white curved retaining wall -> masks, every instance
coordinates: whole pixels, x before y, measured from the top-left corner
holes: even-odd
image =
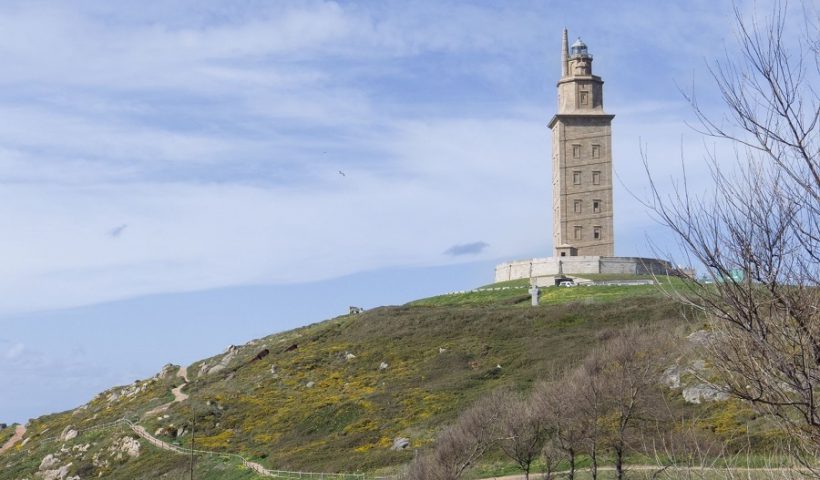
[[[507,262],[497,265],[495,269],[495,282],[499,282],[537,277],[552,276],[559,274],[559,260],[560,262],[560,272],[566,274],[616,274],[637,275],[654,274],[665,275],[673,273],[674,267],[669,263],[663,260],[651,258],[633,257],[572,256],[574,257],[551,257],[537,258]]]

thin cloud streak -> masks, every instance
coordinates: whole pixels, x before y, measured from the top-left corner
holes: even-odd
[[[453,245],[443,252],[445,254],[453,257],[467,255],[476,255],[482,253],[489,245],[488,243],[481,241],[469,243]]]

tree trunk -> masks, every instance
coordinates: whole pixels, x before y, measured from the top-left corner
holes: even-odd
[[[597,480],[598,467],[597,458],[597,444],[593,443],[590,454],[591,458],[591,474],[592,480]]]
[[[576,454],[573,448],[568,451],[569,456],[569,460],[570,468],[568,476],[568,480],[574,480],[575,476],[576,460]]]
[[[623,459],[623,455],[624,453],[622,445],[615,448],[616,457],[615,461],[615,465],[616,479],[619,480],[624,480]]]

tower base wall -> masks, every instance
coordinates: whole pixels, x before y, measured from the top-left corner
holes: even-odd
[[[527,279],[564,274],[580,275],[585,274],[664,275],[670,275],[676,272],[675,266],[666,261],[652,258],[634,257],[571,256],[565,257],[551,257],[537,258],[507,262],[497,265],[495,269],[495,282],[523,279]]]

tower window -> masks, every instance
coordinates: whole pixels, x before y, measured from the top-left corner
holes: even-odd
[[[592,145],[592,158],[600,158],[600,145]]]
[[[573,184],[576,185],[580,185],[581,183],[581,171],[574,171],[573,174]]]
[[[594,226],[593,229],[593,236],[595,240],[600,240],[602,237],[602,230],[600,226]]]
[[[571,147],[573,147],[573,158],[580,158],[581,149],[581,145],[577,144],[575,144]]]
[[[575,200],[574,203],[574,213],[581,213],[582,211],[582,201],[580,200]]]
[[[593,213],[600,213],[601,211],[601,200],[593,200]]]
[[[574,229],[574,239],[577,240],[581,240],[582,238],[582,227],[580,226],[575,226]]]
[[[580,94],[580,104],[583,105],[588,105],[589,103],[589,93],[585,91],[581,91]]]
[[[593,171],[592,174],[592,181],[593,185],[599,185],[601,180],[601,172],[599,171]]]

